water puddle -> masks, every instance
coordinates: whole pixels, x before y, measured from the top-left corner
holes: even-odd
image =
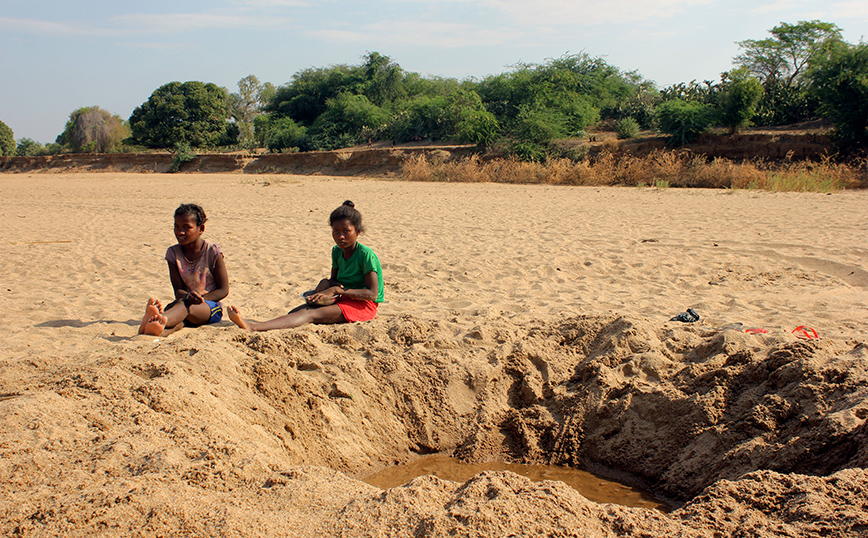
[[[500,462],[489,462],[478,464],[464,463],[457,459],[446,455],[435,454],[421,457],[409,464],[390,467],[362,479],[366,483],[385,489],[400,486],[419,476],[432,475],[442,479],[463,483],[483,471],[509,471],[528,478],[534,481],[555,480],[561,481],[572,487],[589,500],[599,503],[612,503],[630,507],[638,507],[655,509],[666,512],[671,510],[670,506],[642,490],[600,477],[585,471],[562,466],[512,464]]]

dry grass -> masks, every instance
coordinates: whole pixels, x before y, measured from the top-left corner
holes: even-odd
[[[817,162],[788,160],[781,162],[758,161],[737,163],[723,158],[708,159],[704,156],[678,151],[657,151],[643,157],[604,152],[592,160],[573,161],[566,159],[554,159],[544,164],[504,159],[486,160],[476,156],[458,161],[442,162],[432,161],[424,156],[418,156],[403,164],[402,174],[404,179],[418,181],[521,183],[568,185],[624,185],[637,186],[754,189],[781,191],[831,192],[847,188],[868,188],[868,163],[864,160],[847,164],[837,163],[827,159]]]

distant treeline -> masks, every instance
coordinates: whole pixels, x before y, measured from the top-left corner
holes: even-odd
[[[237,93],[208,82],[170,82],[155,90],[127,121],[95,106],[73,111],[64,131],[52,145],[44,146],[29,139],[15,140],[10,129],[0,121],[2,155],[75,152],[139,151],[148,148],[172,148],[181,160],[196,148],[268,149],[275,152],[329,150],[386,140],[401,142],[428,141],[474,144],[521,160],[544,161],[553,157],[583,158],[573,145],[553,144],[557,139],[584,138],[589,128],[611,130],[621,138],[635,137],[643,129],[667,135],[672,145],[685,145],[712,127],[726,127],[733,132],[752,124],[770,127],[821,118],[832,120],[843,151],[864,149],[868,140],[868,45],[844,42],[837,25],[813,20],[774,27],[769,38],[739,42],[742,53],[734,59],[734,69],[721,74],[720,80],[683,83],[660,89],[635,71],[624,71],[586,54],[567,55],[537,64],[517,64],[502,74],[466,80],[422,76],[404,70],[389,57],[370,51],[360,64],[310,68],[294,74],[288,83],[278,88],[251,75],[239,81]],[[572,147],[574,154],[564,154],[564,147]]]

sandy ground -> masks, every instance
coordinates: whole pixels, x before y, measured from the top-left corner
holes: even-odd
[[[867,193],[804,194],[742,191],[451,184],[283,175],[82,173],[78,174],[0,174],[0,244],[4,245],[0,371],[0,531],[3,535],[384,536],[632,535],[763,536],[867,535],[868,437],[868,248]],[[360,239],[376,251],[383,265],[387,297],[376,320],[365,324],[245,334],[228,322],[158,338],[135,335],[147,296],[171,298],[164,252],[173,243],[172,212],[181,202],[199,202],[209,215],[205,237],[223,247],[230,279],[229,303],[254,320],[275,317],[299,303],[299,295],[328,274],[331,243],[327,215],[345,199],[353,199],[369,230]],[[384,492],[355,478],[432,451],[453,453],[470,461],[493,459],[616,469],[684,506],[671,513],[590,502],[560,482],[533,483],[510,473],[487,472],[462,485],[428,476]],[[692,325],[667,320],[689,307],[702,317]],[[801,324],[815,328],[821,339],[805,341],[790,332]],[[768,331],[755,335],[721,328],[734,322]]]

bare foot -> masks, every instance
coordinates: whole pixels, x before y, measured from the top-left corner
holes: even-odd
[[[138,334],[144,334],[146,333],[145,329],[147,324],[156,316],[162,316],[163,312],[162,306],[159,300],[152,297],[150,297],[147,302],[146,306],[146,310],[139,328]]]
[[[167,320],[166,316],[160,314],[156,314],[145,323],[142,333],[154,336],[161,336],[165,327]]]
[[[253,330],[243,318],[241,318],[240,313],[237,307],[233,306],[227,306],[227,313],[231,321],[241,328],[248,331]]]

